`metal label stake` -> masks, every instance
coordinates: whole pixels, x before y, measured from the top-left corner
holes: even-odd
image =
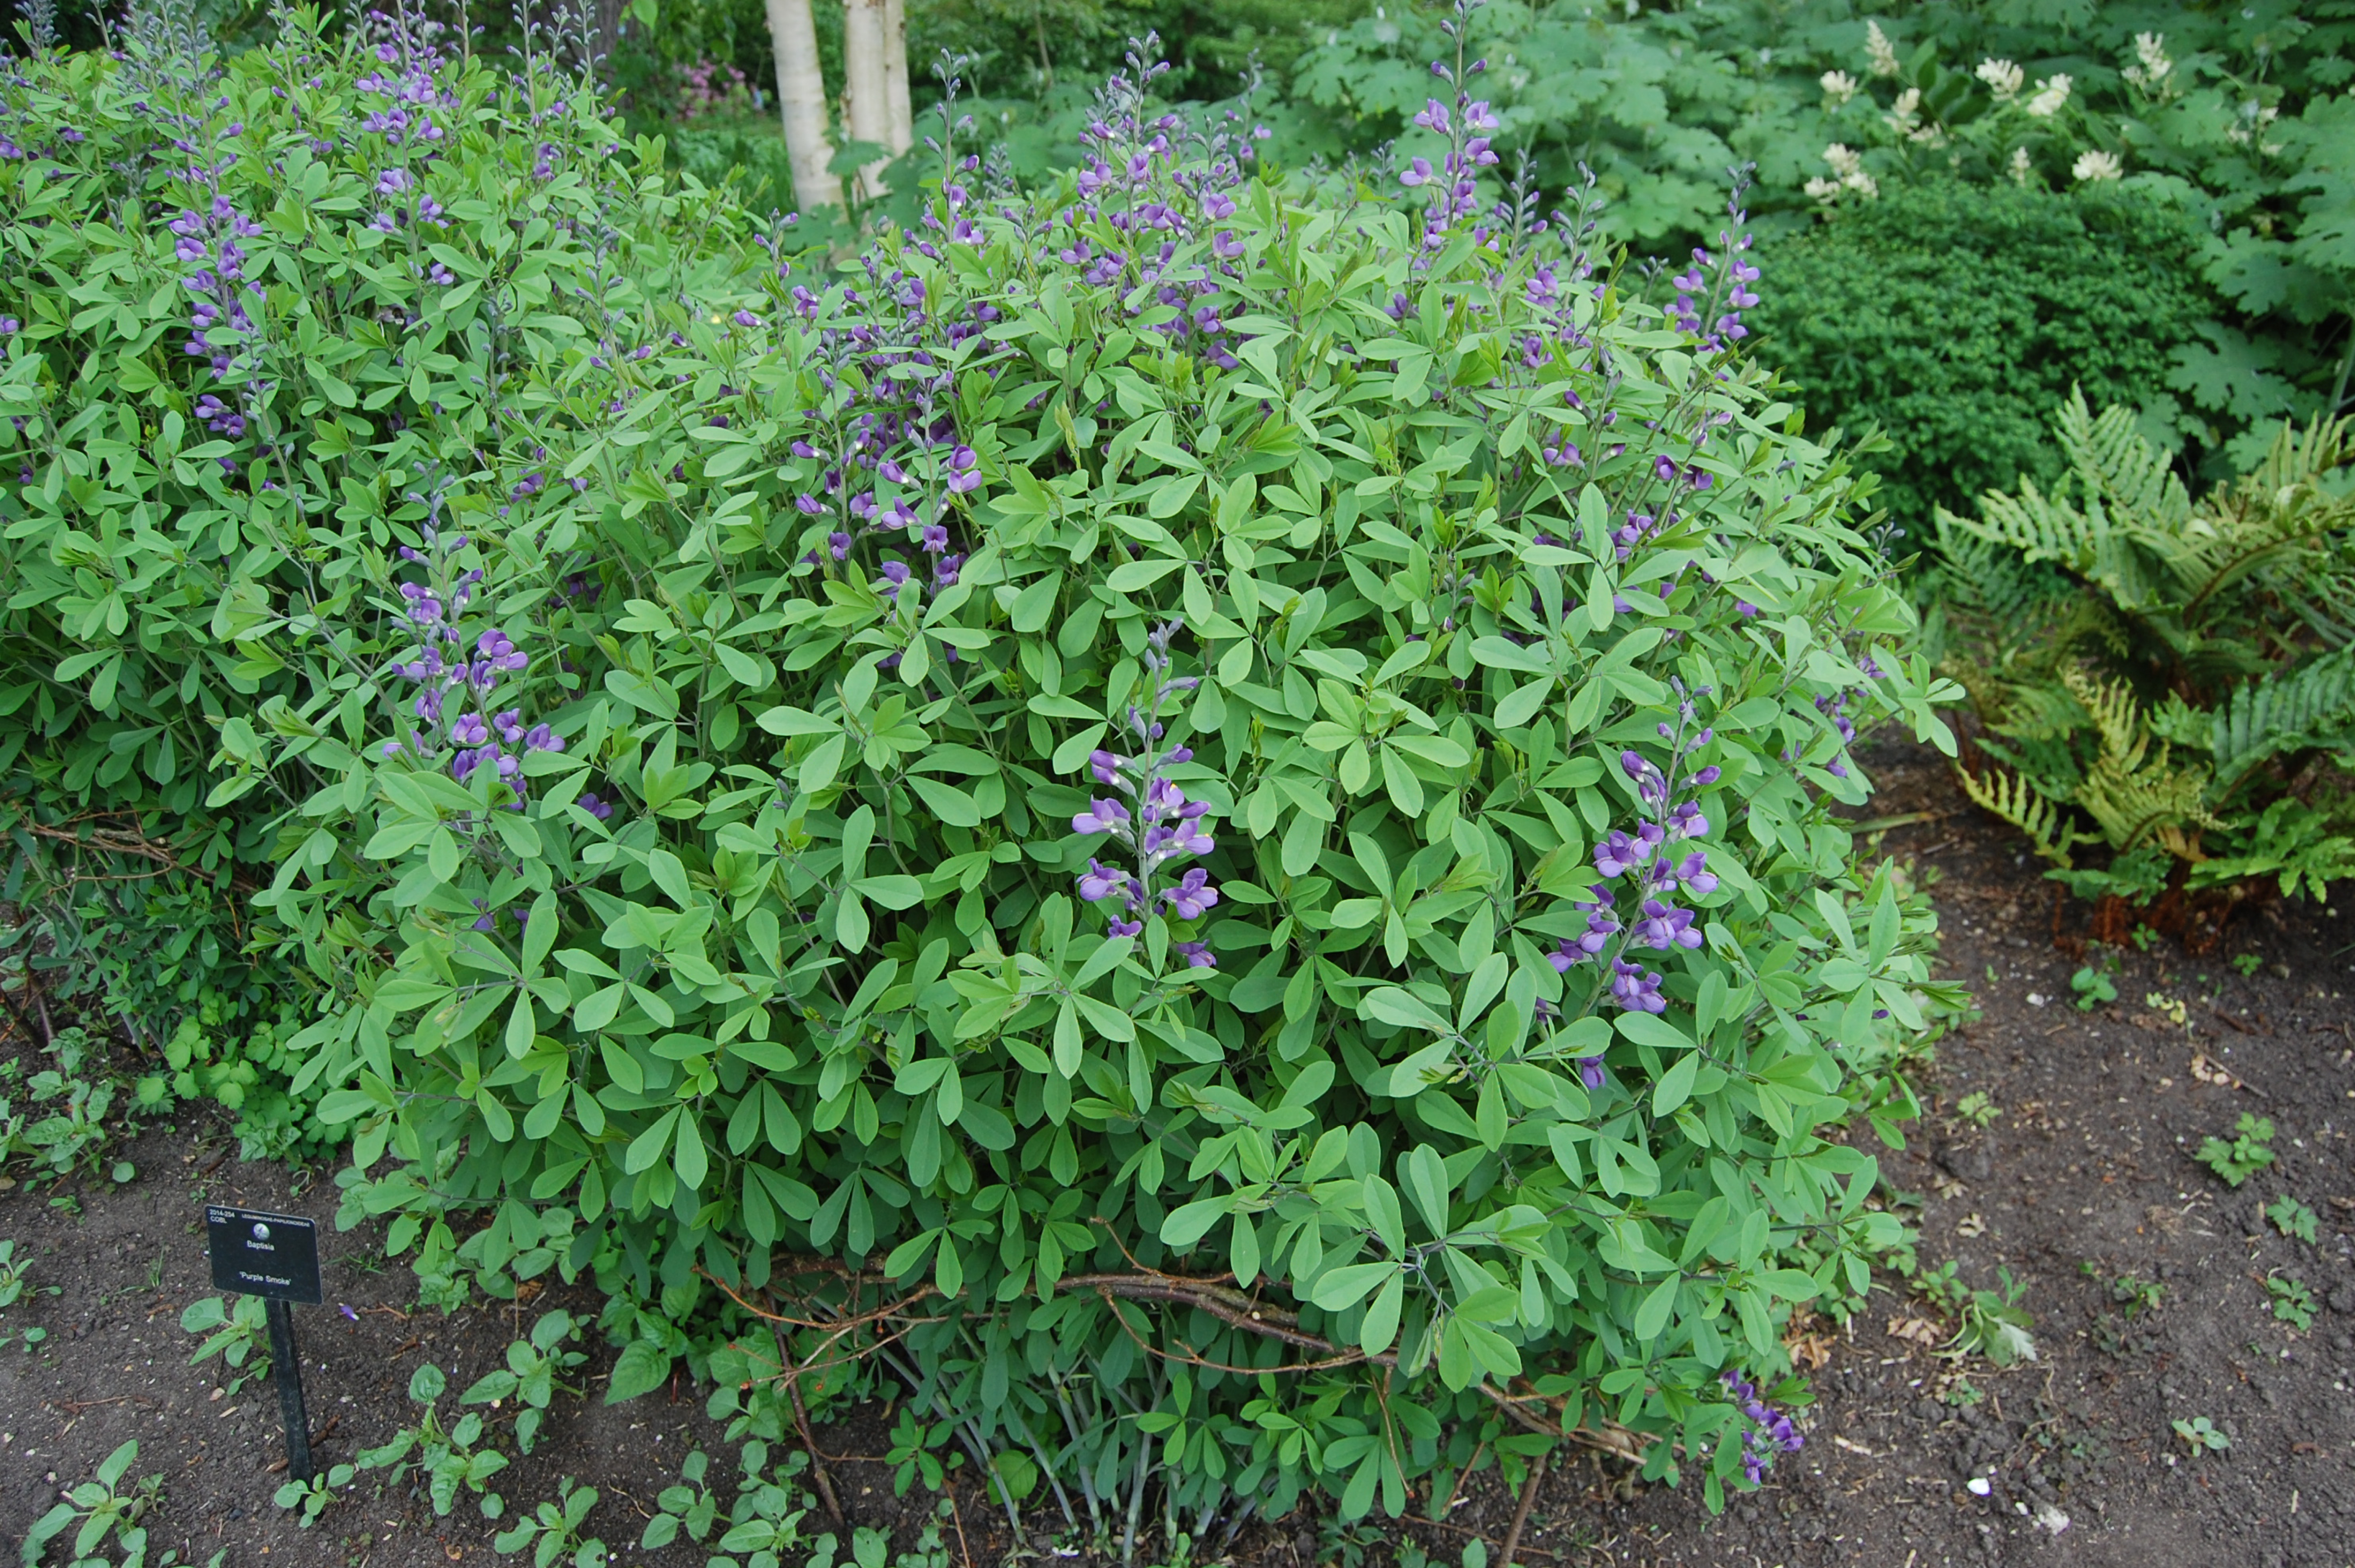
[[[279,1394],[290,1478],[306,1483],[315,1476],[290,1303],[322,1303],[316,1224],[302,1217],[210,1204],[206,1211],[208,1252],[213,1286],[220,1290],[264,1298],[271,1345],[273,1381]]]

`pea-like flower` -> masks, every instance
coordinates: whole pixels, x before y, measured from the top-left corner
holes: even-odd
[[[1661,975],[1646,970],[1639,965],[1616,958],[1613,962],[1613,976],[1609,991],[1613,1001],[1625,1011],[1660,1013],[1666,1011],[1667,1001],[1660,992]]]
[[[1162,895],[1174,914],[1184,919],[1198,919],[1209,907],[1219,902],[1219,893],[1209,885],[1207,872],[1199,866],[1188,868],[1177,887],[1165,890]]]
[[[1645,864],[1663,840],[1663,831],[1656,823],[1645,822],[1634,836],[1618,830],[1612,831],[1593,853],[1594,863],[1599,873],[1607,878],[1616,878]]]

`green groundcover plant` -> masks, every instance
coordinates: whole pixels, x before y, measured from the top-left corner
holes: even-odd
[[[889,1377],[986,1467],[1007,1511],[1043,1486],[1076,1523],[1160,1483],[1189,1509],[1388,1508],[1499,1434],[1519,1454],[1581,1430],[1722,1496],[1797,1443],[1780,1333],[1792,1302],[1855,1299],[1899,1224],[1869,1203],[1877,1167],[1840,1129],[1863,1117],[1891,1140],[1915,1107],[1902,1069],[1953,997],[1926,979],[1934,917],[1893,868],[1859,869],[1834,807],[1863,803],[1858,727],[1891,716],[1946,745],[1909,603],[1864,524],[1871,483],[1815,443],[1739,343],[1758,288],[1739,204],[1664,311],[1632,299],[1592,244],[1592,217],[1478,196],[1492,128],[1476,61],[1444,63],[1425,115],[1447,146],[1385,186],[1261,177],[1247,122],[1158,110],[1149,55],[1105,89],[1085,164],[1033,193],[983,182],[945,126],[929,213],[842,266],[613,141],[593,93],[555,62],[456,58],[400,15],[339,40],[288,12],[273,42],[223,63],[173,9],[134,14],[119,58],[39,52],[13,70],[2,163],[11,785],[54,810],[139,810],[196,865],[267,864],[253,906],[321,987],[288,1088],[352,1136],[344,1218],[378,1215],[438,1298],[585,1270],[613,1294],[614,1398],[661,1385],[681,1357],[763,1436],[819,1394]]]

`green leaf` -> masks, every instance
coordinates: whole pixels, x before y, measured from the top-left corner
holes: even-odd
[[[1423,1143],[1401,1160],[1401,1180],[1434,1234],[1443,1235],[1448,1234],[1449,1197],[1450,1186],[1444,1163],[1435,1148]]]
[[[604,1403],[609,1405],[623,1403],[663,1386],[668,1378],[672,1359],[670,1353],[651,1341],[637,1339],[624,1348],[615,1361]]]
[[[1396,1279],[1400,1267],[1393,1262],[1350,1265],[1329,1270],[1318,1277],[1310,1292],[1310,1298],[1320,1308],[1327,1311],[1342,1311],[1354,1306],[1385,1279]]]

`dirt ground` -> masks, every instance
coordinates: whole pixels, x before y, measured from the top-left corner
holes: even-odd
[[[2147,1568],[2355,1564],[2355,1005],[2347,1001],[2355,926],[2339,912],[2259,900],[2236,911],[2217,948],[2195,958],[2169,939],[2120,953],[2114,1001],[2081,1012],[2071,991],[2090,911],[2066,908],[2056,944],[2051,889],[2008,832],[1966,810],[1935,758],[1906,748],[1878,757],[1876,811],[1913,819],[1887,831],[1884,848],[1938,875],[1947,969],[1976,991],[1980,1015],[1944,1044],[1909,1150],[1881,1154],[1891,1199],[1919,1224],[1923,1266],[1952,1259],[1973,1286],[2022,1281],[2040,1355],[2008,1371],[1941,1359],[1922,1338],[1935,1317],[1895,1282],[1842,1331],[1820,1324],[1805,1350],[1821,1360],[1805,1451],[1787,1458],[1764,1489],[1711,1520],[1694,1491],[1638,1488],[1599,1459],[1565,1459],[1542,1488],[1519,1555],[1529,1565],[2128,1564]],[[142,1445],[131,1475],[165,1478],[150,1551],[232,1565],[416,1565],[494,1559],[489,1525],[466,1502],[439,1520],[421,1498],[378,1493],[372,1478],[307,1532],[270,1502],[281,1453],[276,1401],[266,1381],[227,1393],[218,1360],[192,1367],[179,1311],[208,1294],[199,1205],[225,1201],[316,1216],[327,1239],[326,1306],[296,1310],[321,1463],[344,1461],[406,1419],[408,1378],[427,1359],[451,1374],[444,1409],[549,1305],[594,1315],[591,1295],[553,1287],[522,1310],[415,1311],[406,1267],[377,1266],[370,1235],[333,1232],[333,1184],[238,1160],[218,1129],[190,1118],[127,1150],[141,1174],[123,1189],[78,1188],[79,1213],[20,1185],[0,1196],[0,1237],[14,1238],[37,1294],[0,1313],[0,1330],[46,1327],[38,1347],[0,1346],[0,1543],[16,1542],[49,1503],[127,1437]],[[734,1457],[687,1385],[613,1408],[599,1404],[607,1351],[597,1346],[579,1398],[559,1398],[537,1447],[496,1480],[513,1510],[552,1497],[566,1474],[601,1489],[589,1525],[626,1565],[704,1564],[709,1549],[637,1550],[644,1521],[695,1444],[728,1476]],[[1515,1505],[1492,1471],[1470,1482],[1448,1525],[1370,1523],[1345,1537],[1301,1517],[1247,1529],[1232,1544],[1237,1562],[1283,1568],[1390,1561],[1409,1539],[1450,1563],[1476,1534],[1498,1542]],[[893,1499],[873,1412],[820,1436],[852,1523],[895,1529],[897,1551],[915,1545],[914,1509]],[[2245,1111],[2272,1118],[2276,1162],[2234,1192],[2190,1157]],[[1006,1521],[962,1489],[938,1568],[1007,1561]],[[2285,1236],[2263,1210],[2287,1192],[2319,1218],[2314,1244]],[[2268,1278],[2298,1281],[2314,1314],[2307,1330],[2277,1317]],[[2231,1437],[2230,1450],[2197,1457],[2170,1425],[2203,1417]]]

